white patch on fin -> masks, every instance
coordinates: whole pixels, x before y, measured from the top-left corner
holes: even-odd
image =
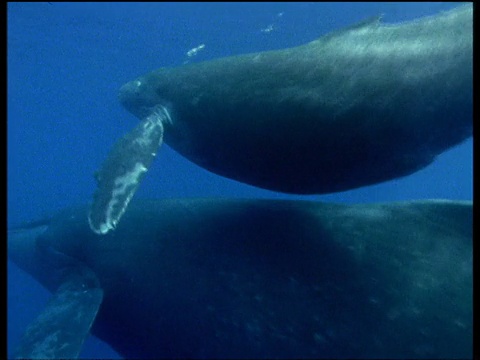
[[[105,234],[110,230],[114,230],[118,221],[125,211],[139,184],[141,175],[149,170],[141,163],[137,162],[133,170],[120,177],[116,178],[114,183],[115,187],[113,190],[111,199],[107,206],[105,218],[105,222],[99,225],[99,234]],[[115,206],[119,206],[118,210]]]

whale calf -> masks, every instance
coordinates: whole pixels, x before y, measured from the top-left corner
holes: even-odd
[[[307,44],[292,48],[229,57],[171,68],[161,68],[126,84],[120,89],[119,100],[127,110],[142,120],[135,129],[116,144],[97,174],[98,187],[89,217],[92,229],[98,233],[106,233],[114,228],[122,215],[163,140],[175,150],[193,162],[214,173],[255,186],[281,192],[303,194],[320,194],[342,191],[373,184],[408,175],[429,165],[439,154],[472,135],[472,5],[468,4],[443,13],[399,24],[383,24],[376,19],[328,34]]]
[[[76,358],[89,330],[127,358],[472,358],[472,201],[431,200],[376,204],[346,205],[302,201],[210,199],[135,201],[116,230],[102,237],[89,230],[86,207],[68,209],[50,219],[8,231],[8,257],[55,293],[46,309],[28,329],[16,355],[24,358]]]

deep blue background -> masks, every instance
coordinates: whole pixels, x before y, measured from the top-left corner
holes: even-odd
[[[89,202],[95,188],[93,175],[115,141],[136,124],[137,120],[121,107],[117,99],[117,91],[122,84],[158,67],[180,65],[186,60],[201,61],[223,56],[295,46],[311,41],[325,33],[379,14],[384,14],[383,22],[398,22],[436,13],[458,5],[451,3],[135,3],[8,3],[8,225],[38,218],[68,206]],[[214,175],[189,162],[164,145],[135,197],[245,197],[296,198],[343,202],[372,202],[427,198],[472,199],[472,139],[462,144],[441,155],[431,166],[411,176],[378,185],[341,193],[319,196],[292,196],[259,189]],[[41,310],[50,295],[28,275],[9,262],[8,267],[8,343],[10,355],[27,325]],[[108,346],[90,336],[82,353],[82,357],[119,357]],[[203,43],[205,47],[196,57],[187,58],[186,51]],[[269,32],[261,32],[270,25],[274,29]]]

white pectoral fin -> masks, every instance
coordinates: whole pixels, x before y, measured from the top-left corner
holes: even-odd
[[[69,275],[54,294],[44,310],[28,327],[15,354],[15,358],[30,359],[72,359],[77,358],[98,312],[103,299],[103,291],[100,287],[98,280],[91,270],[83,267],[80,272],[76,271]]]
[[[168,112],[163,106],[159,106],[146,118],[116,143],[99,171],[95,174],[98,185],[89,215],[89,223],[92,230],[98,234],[105,234],[114,229],[125,211],[143,176],[147,171],[163,141],[163,121],[171,121]]]

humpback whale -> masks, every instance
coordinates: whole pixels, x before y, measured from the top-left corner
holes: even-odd
[[[100,237],[89,229],[86,207],[68,209],[49,219],[11,229],[8,233],[8,257],[54,293],[49,305],[28,328],[17,352],[20,358],[75,358],[89,330],[127,358],[472,358],[472,201],[431,200],[355,205],[332,204],[306,201],[219,199],[172,199],[152,201],[134,201],[116,231]]]
[[[89,217],[92,230],[103,235],[115,228],[163,140],[180,154],[206,169],[220,175],[259,187],[285,193],[318,194],[337,192],[373,184],[408,175],[429,165],[439,154],[472,135],[472,4],[467,4],[447,12],[399,24],[382,24],[378,18],[337,31],[298,47],[229,57],[171,68],[161,68],[126,84],[120,90],[119,99],[123,106],[142,121],[116,144],[96,175],[98,185]]]

